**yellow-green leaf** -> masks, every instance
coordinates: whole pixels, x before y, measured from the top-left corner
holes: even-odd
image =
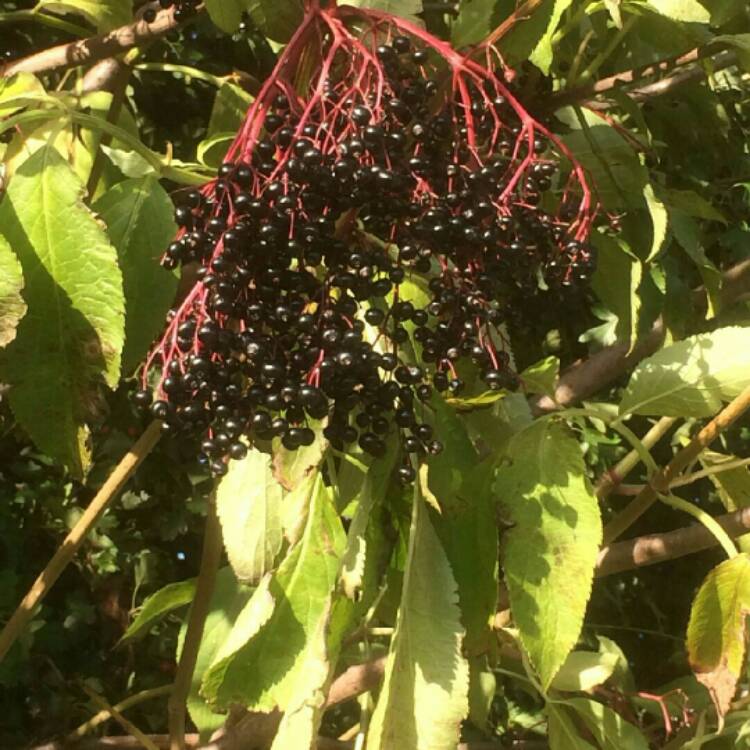
[[[21,265],[4,237],[0,234],[0,347],[4,347],[15,338],[17,325],[26,311],[26,305],[21,294],[24,283]]]
[[[119,263],[122,273],[126,308],[125,341],[122,358],[123,374],[129,374],[136,368],[164,324],[164,318],[174,301],[178,280],[174,274],[164,271],[159,264],[159,259],[177,230],[173,217],[173,205],[168,195],[154,176],[119,182],[99,199],[94,207],[106,223],[109,236],[118,253]]]
[[[697,679],[708,688],[719,712],[723,715],[727,712],[736,690],[737,683],[743,672],[746,630],[745,619],[750,610],[750,555],[741,554],[720,564],[711,571],[702,584],[693,602],[687,632],[687,644],[689,660]]]
[[[505,533],[502,564],[508,586],[512,613],[524,647],[532,664],[539,673],[543,688],[547,688],[578,639],[591,589],[595,565],[602,534],[600,514],[596,498],[588,481],[580,447],[565,426],[552,420],[539,420],[511,439],[494,481],[495,496],[514,525]]]
[[[281,512],[282,502],[282,488],[273,476],[270,456],[252,447],[244,459],[231,462],[227,473],[219,483],[216,494],[216,502],[224,543],[230,563],[238,579],[243,582],[256,583],[273,567],[283,541]]]
[[[454,750],[458,741],[461,722],[468,714],[469,665],[461,653],[463,635],[457,598],[457,587],[447,558],[430,519],[428,508],[418,492],[415,497],[409,545],[397,622],[388,657],[383,684],[370,727],[367,744],[368,750],[391,750],[395,748],[408,748],[412,750]]]
[[[83,16],[87,20],[94,24],[99,31],[108,31],[128,23],[132,21],[132,0],[39,0],[36,7],[42,9],[64,13],[71,13]]]
[[[653,416],[710,417],[720,409],[723,403],[735,398],[750,382],[750,328],[728,327],[708,333],[692,336],[660,351],[639,363],[631,377],[620,404],[620,414],[640,414]]]
[[[0,206],[0,226],[21,263],[26,284],[24,295],[29,310],[19,325],[16,339],[3,351],[2,375],[11,386],[10,403],[18,421],[42,450],[69,467],[75,475],[82,475],[89,462],[86,421],[102,413],[101,385],[116,386],[120,371],[120,356],[124,341],[124,306],[122,280],[115,248],[110,244],[105,231],[82,201],[84,187],[69,165],[52,146],[42,147],[17,169]]]

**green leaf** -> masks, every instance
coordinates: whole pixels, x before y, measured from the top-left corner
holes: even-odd
[[[322,461],[327,445],[326,441],[322,434],[322,425],[314,422],[311,426],[315,433],[315,439],[311,446],[304,446],[296,450],[290,451],[283,447],[279,439],[274,439],[273,465],[276,478],[285,489],[294,490],[305,478],[310,476],[315,471]]]
[[[275,42],[286,43],[291,37],[299,26],[304,16],[304,10],[301,0],[257,0],[257,8],[252,9],[254,19],[263,33]]]
[[[26,305],[21,294],[24,284],[23,274],[21,265],[5,238],[0,234],[0,348],[4,347],[15,338],[18,324],[26,312]]]
[[[341,581],[343,590],[346,596],[356,601],[361,595],[365,580],[367,558],[370,553],[368,549],[368,528],[375,506],[385,499],[395,460],[395,450],[391,450],[386,457],[374,460],[363,480],[360,491],[355,499],[356,509],[347,534],[347,544],[342,560]]]
[[[202,693],[212,704],[223,708],[238,703],[253,710],[268,711],[278,708],[284,710],[293,704],[296,696],[314,691],[317,676],[306,669],[307,651],[314,643],[314,635],[330,611],[332,593],[337,582],[341,557],[345,544],[345,534],[328,491],[318,478],[303,536],[290,550],[269,583],[268,592],[277,604],[270,617],[250,639],[230,656],[214,663],[204,679]]]
[[[736,397],[750,382],[750,349],[747,345],[750,329],[741,327],[727,327],[708,333],[696,335],[661,350],[638,365],[632,375],[619,406],[620,414],[638,414],[654,416],[695,417],[711,417],[720,409],[723,403]]]
[[[199,692],[203,676],[224,644],[243,610],[253,593],[252,589],[239,584],[230,566],[218,571],[214,589],[211,599],[188,696],[187,707],[192,720],[205,740],[226,722],[227,716],[213,711]],[[188,615],[185,619],[179,633],[177,648],[177,659],[181,653],[187,629]]]
[[[126,180],[115,185],[98,200],[94,208],[106,222],[110,239],[117,250],[120,267],[122,272],[126,314],[125,325],[125,344],[122,355],[123,373],[130,373],[136,368],[164,324],[164,319],[174,300],[178,283],[176,275],[161,270],[159,259],[177,230],[173,217],[173,205],[168,195],[154,176],[148,176],[143,178]]]
[[[712,261],[708,258],[700,240],[700,225],[690,217],[679,211],[670,211],[672,229],[676,240],[690,258],[695,264],[700,274],[707,292],[708,301],[707,318],[714,317],[720,306],[720,295],[722,280],[722,274]]]
[[[459,412],[470,412],[479,409],[484,409],[507,397],[507,392],[503,391],[487,391],[477,396],[466,398],[449,397],[445,398],[445,403],[454,408]]]
[[[451,38],[453,46],[457,49],[475,44],[483,40],[489,33],[494,25],[493,16],[497,6],[497,0],[465,0],[458,5],[458,14],[451,28]]]
[[[648,5],[657,12],[671,19],[679,22],[706,23],[710,23],[710,12],[696,0],[648,0]]]
[[[254,98],[242,88],[230,82],[223,82],[217,92],[215,97],[206,137],[211,137],[221,133],[236,132],[243,121],[249,106]]]
[[[582,651],[572,651],[568,656],[550,685],[554,689],[569,692],[587,691],[605,682],[611,676],[618,664],[619,658],[617,654],[604,652]]]
[[[214,168],[218,168],[223,162],[236,134],[233,131],[228,133],[217,133],[199,142],[197,146],[196,155],[197,160],[202,164]]]
[[[195,597],[196,585],[195,578],[167,585],[147,598],[139,609],[135,618],[119,641],[120,644],[146,635],[153,625],[171,611],[190,604]]]
[[[115,251],[102,228],[82,201],[84,187],[65,160],[49,145],[37,151],[18,168],[0,205],[0,226],[21,263],[26,284],[24,294],[29,311],[19,324],[17,337],[3,352],[2,375],[11,386],[10,403],[17,419],[41,450],[69,467],[74,474],[80,477],[89,463],[85,422],[102,411],[100,383],[116,386],[120,371],[120,355],[124,340],[124,305],[121,276]]]
[[[565,701],[565,705],[573,708],[603,750],[649,750],[649,743],[637,727],[624,719],[621,715],[607,706],[595,701],[582,698],[572,698]]]
[[[556,112],[556,117],[572,130],[561,138],[591,176],[598,197],[607,208],[614,209],[644,207],[644,190],[647,180],[647,173],[631,144],[610,124],[593,112],[567,107]]]
[[[230,563],[238,579],[243,582],[256,583],[273,567],[283,541],[281,514],[282,488],[273,476],[270,456],[251,447],[245,459],[230,462],[229,469],[218,485],[216,493],[217,510],[221,524],[224,543]]]
[[[692,217],[721,222],[727,224],[727,218],[709,202],[692,190],[684,190],[672,189],[654,185],[654,190],[661,201],[672,211],[677,211]],[[748,37],[750,41],[750,33]]]
[[[750,610],[750,555],[740,554],[721,563],[710,572],[702,584],[693,602],[687,632],[687,647],[689,660],[696,677],[709,691],[721,715],[726,714],[736,691],[737,682],[744,672],[745,644],[746,632],[745,619]]]
[[[243,14],[247,6],[246,0],[205,0],[206,9],[210,18],[217,27],[226,33],[231,34],[237,29],[242,19]]]
[[[415,750],[454,750],[459,739],[460,726],[468,711],[469,667],[461,652],[463,636],[457,599],[457,588],[448,560],[436,534],[417,484],[402,593],[396,626],[391,642],[383,683],[368,734],[367,747],[371,750],[389,750],[393,748],[409,748]]]
[[[157,174],[156,169],[140,154],[134,151],[121,148],[112,147],[105,144],[98,145],[115,166],[128,178],[140,178]]]
[[[581,737],[572,720],[560,703],[547,703],[548,721],[548,737],[550,750],[597,750],[592,745]]]
[[[95,26],[100,31],[108,31],[132,22],[132,0],[38,0],[36,9],[42,9],[65,13],[69,12],[83,16]]]
[[[652,228],[651,247],[644,259],[644,263],[648,263],[654,259],[659,253],[663,246],[667,236],[668,220],[668,213],[664,205],[656,196],[651,184],[647,183],[644,187],[643,194],[652,223]]]
[[[559,358],[554,356],[550,356],[531,365],[522,371],[519,376],[526,392],[530,393],[554,396],[555,390],[555,385],[559,376],[560,366]]]
[[[578,639],[591,589],[595,565],[602,534],[600,514],[596,498],[587,479],[581,449],[566,427],[552,420],[539,420],[512,438],[495,478],[494,493],[514,525],[505,535],[502,561],[510,597],[511,610],[523,644],[546,690]]]
[[[555,0],[550,17],[543,35],[534,49],[529,59],[535,65],[548,76],[553,58],[552,40],[563,13],[571,6],[573,0]]]
[[[9,116],[31,104],[44,102],[59,103],[54,98],[47,94],[41,82],[31,73],[21,72],[6,78],[0,76],[0,111],[5,116]]]

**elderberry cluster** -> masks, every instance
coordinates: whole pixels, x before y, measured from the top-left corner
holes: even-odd
[[[410,455],[438,454],[443,447],[422,413],[433,388],[459,395],[468,377],[481,379],[489,389],[512,389],[519,383],[506,354],[505,325],[531,298],[546,306],[554,291],[583,284],[594,264],[593,249],[575,237],[574,197],[554,188],[561,179],[557,156],[543,137],[525,138],[517,110],[491,86],[468,86],[462,99],[444,95],[439,66],[407,36],[396,36],[389,45],[373,46],[383,77],[379,89],[359,94],[346,81],[327,80],[324,95],[314,108],[279,84],[258,116],[262,120],[248,152],[234,152],[208,188],[182,193],[175,215],[181,232],[165,253],[163,265],[198,264],[199,282],[171,318],[167,331],[144,369],[144,387],[152,364],[162,367],[155,402],[145,387],[135,397],[173,432],[200,437],[200,458],[217,476],[225,473],[227,457],[240,458],[247,452],[242,437],[265,440],[277,437],[288,450],[311,444],[315,439],[310,420],[327,420],[323,435],[339,450],[355,442],[367,453],[381,457],[394,425],[400,437],[404,461],[398,472],[404,483],[415,479]]]

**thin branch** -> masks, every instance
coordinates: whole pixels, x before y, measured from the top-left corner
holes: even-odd
[[[130,736],[141,744],[145,750],[158,750],[157,746],[152,742],[150,738],[112,706],[101,696],[84,684],[83,688],[86,693],[101,709],[109,712],[112,717]]]
[[[599,553],[596,575],[602,577],[690,555],[717,546],[717,539],[702,524],[694,524],[687,527],[663,533],[647,535],[605,546]],[[720,516],[715,519],[731,538],[736,538],[750,531],[750,508],[745,508],[738,511]]]
[[[641,102],[654,97],[671,93],[677,88],[691,82],[701,80],[706,77],[706,72],[702,65],[694,64],[660,80],[628,91],[628,96],[635,101]],[[737,54],[733,51],[724,51],[711,58],[712,71],[716,72],[736,64],[738,60]],[[595,110],[604,110],[609,109],[613,106],[611,102],[595,100],[583,101],[583,106]]]
[[[623,533],[651,507],[660,494],[666,494],[672,481],[688,467],[700,454],[708,446],[750,408],[750,387],[747,387],[715,417],[698,432],[685,447],[681,449],[663,469],[659,471],[629,505],[607,524],[604,533],[605,543],[609,543]]]
[[[124,699],[112,707],[116,711],[121,712],[125,711],[132,707],[148,700],[169,695],[172,690],[172,684],[159,687],[143,690]],[[112,717],[112,711],[108,708],[100,711],[67,735],[66,741],[70,743],[76,742]]]
[[[133,48],[147,43],[179,27],[180,23],[175,20],[173,9],[160,11],[155,20],[150,24],[140,20],[107,33],[50,48],[12,62],[0,69],[0,77],[7,77],[19,72],[37,73],[91,63],[120,54]]]
[[[383,656],[372,661],[352,666],[347,669],[333,682],[329,691],[326,706],[330,707],[375,689],[379,684],[383,676],[387,657]]]
[[[213,495],[209,500],[200,568],[195,595],[189,614],[186,634],[171,695],[168,702],[168,715],[170,742],[170,750],[185,750],[186,703],[190,690],[206,619],[210,611],[210,603],[222,554],[222,536]]]
[[[619,486],[640,461],[640,455],[638,451],[633,449],[612,468],[606,471],[598,481],[596,487],[596,494],[600,500],[606,498],[613,490]],[[641,441],[644,447],[649,450],[666,434],[677,419],[670,417],[663,417],[651,427]]]
[[[572,365],[560,377],[553,397],[541,396],[532,403],[532,410],[537,414],[547,413],[571,406],[593,395],[620,377],[641,360],[659,349],[665,337],[664,319],[660,317],[646,336],[629,352],[629,344],[625,342],[612,345]],[[721,306],[727,308],[750,291],[750,260],[746,260],[723,272],[722,279]],[[701,288],[694,290],[693,301],[697,309],[706,304],[705,290]]]
[[[519,22],[528,19],[533,13],[545,0],[526,0],[514,11],[494,30],[493,30],[478,47],[484,48],[495,44],[504,36]]]
[[[0,633],[0,663],[20,634],[26,629],[34,614],[36,608],[73,558],[86,536],[96,524],[104,512],[140,464],[156,445],[161,435],[161,422],[153,422],[136,442],[110,475],[32,586]]]

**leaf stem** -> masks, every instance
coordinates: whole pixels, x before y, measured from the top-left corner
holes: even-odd
[[[111,473],[103,485],[32,586],[0,633],[0,663],[18,637],[22,634],[30,622],[39,604],[73,558],[87,535],[140,464],[153,449],[161,437],[161,423],[154,420]]]
[[[660,494],[659,499],[665,504],[689,514],[702,523],[716,538],[727,554],[730,559],[737,556],[738,550],[727,533],[715,519],[711,515],[694,504],[688,501],[671,494],[667,495]]]
[[[222,535],[213,495],[208,505],[201,561],[195,596],[188,617],[188,623],[184,642],[171,695],[168,704],[168,719],[170,742],[170,750],[185,750],[186,703],[190,691],[206,619],[210,611],[211,600],[222,555]]]
[[[604,528],[604,541],[606,545],[618,537],[632,525],[658,498],[658,494],[667,492],[672,481],[685,469],[695,461],[703,450],[707,447],[750,408],[750,386],[745,389],[693,437],[689,444],[678,452],[667,465],[653,476],[650,482],[632,502]]]

